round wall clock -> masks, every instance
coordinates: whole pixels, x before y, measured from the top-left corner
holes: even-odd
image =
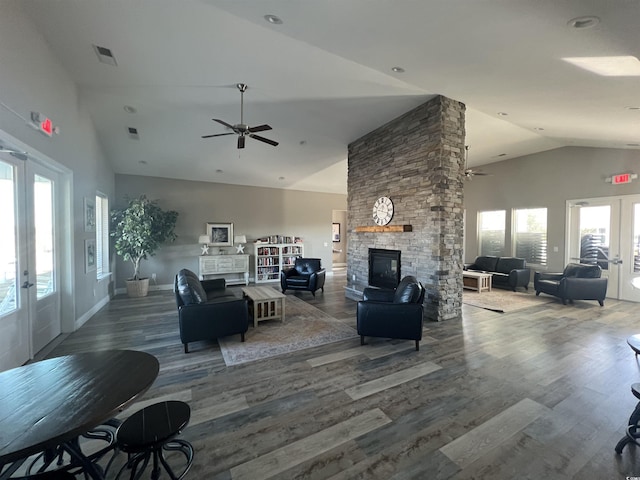
[[[392,201],[387,197],[379,197],[376,201],[373,207],[373,219],[376,224],[381,226],[386,225],[390,222],[393,216],[394,210]]]

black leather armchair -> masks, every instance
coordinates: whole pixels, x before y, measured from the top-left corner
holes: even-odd
[[[289,289],[310,291],[315,298],[315,292],[320,288],[323,292],[326,276],[326,270],[321,267],[321,259],[317,258],[296,258],[294,267],[288,270],[282,270],[280,273],[280,278],[282,293]]]
[[[188,343],[203,340],[210,340],[235,334],[241,334],[241,342],[245,341],[245,334],[248,330],[249,320],[247,300],[238,298],[230,290],[226,289],[226,283],[224,279],[207,280],[200,281],[195,273],[187,269],[182,269],[175,277],[175,293],[179,317],[180,338],[184,346],[184,352],[188,354]]]
[[[534,287],[537,295],[544,293],[556,296],[562,299],[564,305],[568,299],[571,303],[574,300],[597,300],[601,306],[603,306],[607,288],[607,278],[601,276],[602,269],[596,264],[581,264],[571,263],[567,265],[562,273],[553,273],[535,272],[534,279]]]
[[[425,288],[412,276],[405,276],[395,290],[383,289],[365,288],[362,301],[357,303],[357,330],[361,338],[361,345],[365,344],[365,336],[414,340],[416,350],[419,350],[419,343],[422,338],[423,320],[423,303],[425,295]]]

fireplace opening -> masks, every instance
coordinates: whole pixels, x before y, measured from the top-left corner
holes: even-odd
[[[369,269],[369,276],[368,281],[369,285],[382,288],[389,288],[393,289],[397,287],[400,282],[401,268],[401,251],[384,249],[376,249],[370,248],[368,257]]]

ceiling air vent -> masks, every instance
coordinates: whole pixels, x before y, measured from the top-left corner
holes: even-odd
[[[94,50],[100,62],[114,66],[118,66],[116,60],[113,54],[110,49],[97,45],[93,45]]]
[[[140,139],[137,128],[131,127],[127,127],[128,134],[130,139],[138,140]]]

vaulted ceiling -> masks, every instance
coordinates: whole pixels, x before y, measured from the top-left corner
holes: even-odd
[[[562,59],[572,57],[638,56],[640,41],[640,0],[329,0],[303,1],[279,0],[22,0],[21,5],[37,26],[53,52],[77,84],[80,95],[88,105],[102,145],[116,172],[279,188],[345,193],[347,144],[439,93],[467,104],[467,141],[470,167],[569,145],[640,149],[640,76],[604,76],[579,68]],[[230,132],[213,117],[233,124],[240,123],[240,97],[236,83],[250,85],[244,97],[244,122],[251,126],[268,123],[273,129],[258,134],[280,142],[276,147],[248,138],[244,149],[238,151],[235,135],[201,139],[205,135]],[[93,45],[111,49],[117,66],[99,62]],[[594,26],[580,20],[576,29],[570,20],[595,15]],[[283,23],[269,23],[264,16],[276,15]],[[128,135],[129,127],[137,129],[138,139]]]

